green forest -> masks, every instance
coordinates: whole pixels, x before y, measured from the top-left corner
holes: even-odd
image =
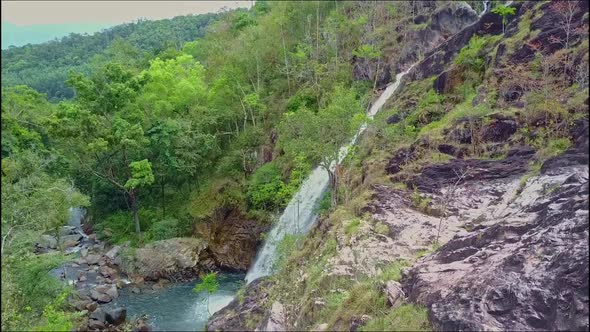
[[[421,38],[438,28],[431,16],[449,7],[455,14],[465,3],[480,11],[482,2],[417,1],[397,2],[331,1],[257,1],[252,8],[156,21],[143,21],[117,26],[89,36],[73,34],[56,41],[2,50],[2,330],[68,331],[79,327],[85,315],[70,305],[74,287],[61,283],[47,272],[74,257],[61,250],[39,256],[34,246],[45,233],[59,238],[72,206],[86,208],[86,221],[98,238],[108,244],[140,248],[167,239],[187,237],[207,239],[201,229],[222,224],[230,215],[252,221],[267,231],[316,165],[327,169],[331,184],[316,212],[331,225],[342,225],[342,237],[349,239],[362,227],[373,186],[387,186],[404,191],[415,210],[431,212],[433,203],[409,181],[427,165],[446,162],[453,158],[436,147],[449,141],[449,132],[460,125],[480,131],[499,114],[520,119],[515,140],[534,149],[531,176],[538,175],[543,162],[568,150],[574,143],[569,131],[588,117],[588,34],[581,29],[569,29],[558,50],[545,51],[533,42],[539,33],[533,22],[550,9],[547,2],[522,5],[530,10],[518,12],[495,2],[489,15],[503,22],[496,33],[473,35],[452,60],[451,88],[436,89],[434,76],[413,76],[372,121],[365,114],[382,87],[442,42],[421,43]],[[281,245],[280,273],[271,299],[286,293],[284,303],[300,303],[302,329],[311,329],[319,319],[329,323],[329,328],[342,329],[341,322],[369,312],[368,330],[430,329],[423,306],[408,303],[388,313],[385,298],[377,293],[375,283],[401,279],[400,269],[408,262],[382,267],[383,273],[369,280],[358,277],[353,285],[330,279],[329,286],[342,285],[350,295],[341,298],[310,290],[329,287],[321,272],[330,255],[336,255],[335,240],[316,235],[307,240],[289,236]],[[499,160],[507,156],[509,147],[487,144],[483,136],[472,135],[469,142],[456,143],[469,158]],[[387,161],[397,149],[416,146],[415,142],[426,142],[393,179],[385,173]],[[370,128],[336,171],[329,165],[365,121]],[[288,288],[300,277],[289,274],[297,267],[307,268],[308,286],[293,291]],[[329,298],[325,309],[316,317],[306,305],[317,294]],[[529,59],[518,60],[523,45],[532,45]],[[388,227],[375,221],[376,233],[388,234]],[[455,31],[436,34],[447,40]],[[266,231],[254,240],[263,241]],[[588,22],[587,11],[581,23]]]

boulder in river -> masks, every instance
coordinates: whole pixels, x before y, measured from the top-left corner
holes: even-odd
[[[60,237],[59,242],[62,247],[65,248],[73,247],[77,245],[82,238],[82,235],[78,234],[73,234],[75,235],[65,235]]]
[[[115,309],[106,311],[105,313],[105,317],[107,322],[116,326],[117,326],[125,322],[126,318],[126,309],[124,308],[117,308]]]

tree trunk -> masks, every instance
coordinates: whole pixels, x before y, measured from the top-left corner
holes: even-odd
[[[131,206],[133,213],[133,217],[135,225],[135,230],[138,235],[140,234],[141,230],[140,231],[140,226],[138,212],[138,208],[137,199],[134,192],[130,192],[129,195],[131,202]]]
[[[161,181],[161,197],[162,215],[164,219],[165,217],[165,183],[163,179]]]

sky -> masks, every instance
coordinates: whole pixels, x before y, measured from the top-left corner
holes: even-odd
[[[248,7],[252,6],[252,0],[246,1],[229,0],[225,1],[199,1],[195,0],[179,1],[170,0],[154,1],[143,1],[139,0],[131,1],[114,0],[106,1],[92,1],[88,0],[80,1],[50,1],[46,0],[38,1],[14,0],[10,1],[1,1],[2,49],[7,49],[10,45],[18,46],[41,43],[65,36],[71,33],[93,33],[112,26],[142,19],[155,20],[190,14],[199,14],[215,12],[225,9],[233,9],[239,7]]]
[[[190,14],[199,14],[218,11],[225,7],[229,9],[240,7],[247,7],[251,6],[251,1],[176,1],[170,0],[164,1],[48,1],[1,1],[2,13],[1,18],[2,22],[7,22],[17,25],[56,24],[87,24],[110,24],[114,25],[133,21],[142,18],[155,20]]]

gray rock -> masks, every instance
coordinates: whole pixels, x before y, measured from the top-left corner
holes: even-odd
[[[393,308],[395,308],[401,304],[403,300],[404,295],[401,284],[395,281],[390,280],[386,282],[384,289],[385,295],[386,295],[388,304]]]
[[[82,257],[87,257],[87,256],[89,252],[88,248],[82,248],[80,251],[81,258]]]
[[[118,309],[110,310],[106,311],[106,321],[111,324],[117,326],[125,322],[126,318],[126,309],[122,308],[116,308]]]
[[[85,258],[86,263],[90,265],[95,265],[99,263],[101,257],[100,256],[100,255],[95,254],[91,254],[86,257]]]
[[[115,246],[109,250],[105,255],[107,257],[112,260],[117,256],[120,250],[120,246]]]
[[[287,331],[286,318],[286,312],[283,305],[280,302],[276,301],[273,303],[268,317],[262,326],[263,326],[262,331]]]
[[[105,311],[101,308],[97,308],[90,314],[89,318],[92,319],[102,322],[105,322],[106,320],[106,315]]]
[[[118,297],[118,293],[116,285],[112,284],[108,290],[107,289],[106,294],[113,298],[114,299]]]
[[[56,249],[57,247],[57,239],[53,236],[47,234],[43,234],[40,238],[38,244],[39,246],[43,248]]]
[[[69,235],[61,236],[59,240],[60,245],[65,248],[70,247],[76,246],[82,238],[82,236],[78,234],[74,234],[76,235]]]
[[[88,328],[91,330],[104,330],[106,327],[106,325],[101,321],[90,319],[88,322]]]
[[[105,265],[104,265],[99,268],[99,270],[100,274],[105,277],[110,277],[115,276],[116,272],[115,270]]]
[[[88,303],[85,308],[86,309],[90,312],[94,312],[98,307],[98,305],[97,303],[92,301],[93,302]]]

